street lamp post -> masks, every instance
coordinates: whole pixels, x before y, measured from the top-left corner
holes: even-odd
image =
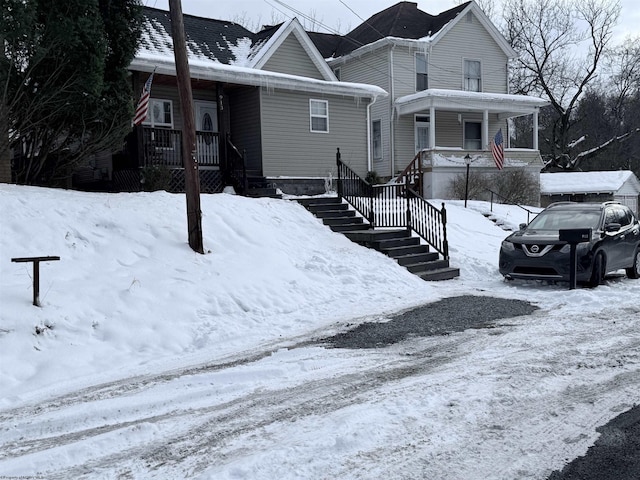
[[[466,166],[466,174],[465,195],[465,203],[464,205],[466,209],[467,207],[468,194],[469,178],[469,173],[471,161],[471,157],[468,153],[464,158],[464,159]]]

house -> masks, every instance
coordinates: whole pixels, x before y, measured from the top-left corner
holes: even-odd
[[[515,52],[475,2],[470,1],[434,16],[419,10],[416,2],[400,2],[372,16],[345,36],[310,33],[310,36],[340,81],[375,84],[389,93],[389,97],[378,97],[370,108],[369,126],[372,167],[381,177],[392,178],[402,173],[417,176],[424,198],[450,198],[449,185],[451,180],[465,171],[465,158],[470,159],[473,172],[497,173],[489,144],[499,130],[504,134],[504,168],[523,168],[537,176],[543,166],[538,148],[537,134],[539,109],[548,103],[540,98],[509,94],[508,79],[508,63],[517,56]],[[531,148],[509,148],[509,119],[526,115],[532,117]]]
[[[561,201],[598,202],[614,200],[628,206],[638,215],[639,209],[640,181],[632,171],[590,171],[588,172],[571,172],[541,173],[540,181],[541,206],[546,207],[551,203]]]
[[[197,153],[201,190],[216,192],[231,183],[242,189],[241,176],[255,175],[288,193],[319,193],[325,191],[325,181],[335,176],[337,148],[341,153],[342,160],[363,178],[370,169],[371,160],[366,155],[370,141],[368,128],[371,105],[387,94],[381,87],[358,83],[339,82],[299,22],[293,19],[255,34],[232,22],[184,15],[196,125]],[[124,152],[113,157],[112,176],[115,190],[138,190],[148,167],[166,166],[171,172],[171,190],[182,190],[184,183],[180,143],[181,139],[182,117],[177,85],[169,12],[145,7],[143,32],[139,49],[130,67],[135,92],[141,92],[145,82],[153,71],[149,117],[129,135]]]

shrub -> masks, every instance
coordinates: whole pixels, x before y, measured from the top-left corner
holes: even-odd
[[[141,181],[144,191],[170,190],[171,172],[167,166],[161,165],[152,165],[141,168]]]

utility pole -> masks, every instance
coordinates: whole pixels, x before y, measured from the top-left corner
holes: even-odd
[[[190,247],[198,253],[204,253],[202,235],[199,178],[196,150],[196,140],[192,93],[181,2],[181,0],[169,0],[169,5],[176,71],[177,84],[182,110],[183,123],[182,136],[182,154],[184,170],[187,211],[188,231],[188,239]]]

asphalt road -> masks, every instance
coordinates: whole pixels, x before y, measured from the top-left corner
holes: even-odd
[[[389,322],[379,323],[365,323],[356,328],[323,340],[329,345],[339,348],[374,348],[392,344],[413,336],[424,336],[443,335],[472,328],[487,328],[496,320],[530,314],[538,308],[528,302],[481,296],[462,296],[448,298],[413,309],[392,318]],[[607,424],[597,428],[600,437],[584,456],[575,459],[564,467],[561,471],[554,471],[547,480],[640,480],[640,406],[637,406],[615,418]]]

